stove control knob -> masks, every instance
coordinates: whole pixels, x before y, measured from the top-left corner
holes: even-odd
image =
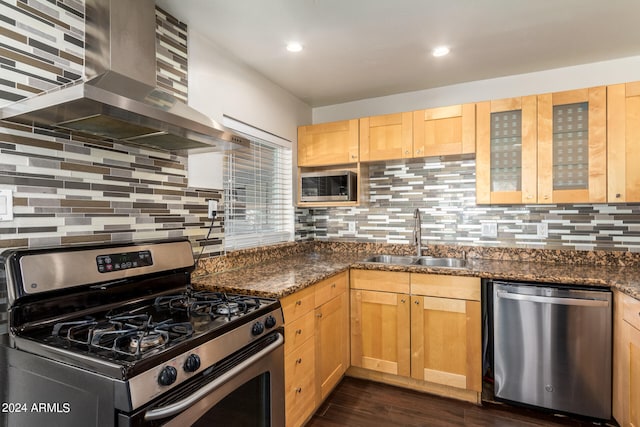
[[[275,317],[271,315],[269,315],[265,320],[265,325],[267,329],[273,328],[276,324],[277,323]]]
[[[185,372],[194,372],[200,368],[201,362],[199,356],[195,354],[190,354],[186,359],[183,365],[183,368]]]
[[[161,385],[168,386],[175,382],[177,378],[177,369],[172,366],[165,366],[161,371],[158,377],[158,383]]]
[[[253,325],[251,333],[255,336],[257,336],[263,333],[264,331],[264,327],[263,323],[258,321]]]

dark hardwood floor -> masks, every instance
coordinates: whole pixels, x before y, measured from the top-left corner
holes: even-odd
[[[391,386],[353,378],[345,377],[308,423],[306,427],[365,426],[479,426],[592,426],[596,424],[574,419],[496,404],[490,404],[481,407],[473,404],[435,396]]]

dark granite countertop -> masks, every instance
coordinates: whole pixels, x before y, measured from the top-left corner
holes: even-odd
[[[349,252],[309,252],[286,256],[260,264],[192,278],[194,287],[234,293],[240,293],[270,297],[281,298],[347,269],[352,268],[389,271],[402,271],[464,276],[521,281],[614,288],[640,300],[640,268],[605,265],[583,265],[514,261],[474,259],[468,260],[466,268],[458,269],[435,267],[377,264],[361,262],[367,257],[367,253]]]
[[[264,263],[193,278],[192,282],[194,287],[233,293],[239,293],[269,297],[280,298],[295,292],[342,271],[346,271],[353,263],[365,258],[367,254],[310,252],[288,256]]]

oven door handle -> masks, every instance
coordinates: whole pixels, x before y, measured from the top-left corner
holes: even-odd
[[[175,415],[187,409],[212,391],[228,381],[254,363],[283,344],[284,340],[282,334],[278,333],[276,340],[259,352],[253,355],[205,386],[186,398],[166,406],[146,411],[144,418],[146,420],[155,420],[164,418]]]

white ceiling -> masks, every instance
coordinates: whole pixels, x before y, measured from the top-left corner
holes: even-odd
[[[244,63],[313,107],[491,78],[640,55],[640,0],[232,0],[157,0],[158,5],[229,52]],[[433,58],[429,51],[439,45],[448,45],[452,52],[444,58]],[[291,40],[301,41],[305,49],[296,55],[287,52],[284,45]]]

